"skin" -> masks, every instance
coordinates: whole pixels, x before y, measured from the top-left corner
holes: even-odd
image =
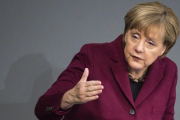
[[[163,54],[166,48],[163,44],[163,39],[164,31],[160,31],[159,29],[154,28],[153,30],[152,28],[148,36],[145,36],[144,31],[141,31],[141,32],[136,29],[128,30],[126,34],[125,35],[125,41],[126,43],[124,51],[125,55],[125,58],[128,64],[129,74],[132,75],[133,78],[140,78],[151,64],[159,57]]]

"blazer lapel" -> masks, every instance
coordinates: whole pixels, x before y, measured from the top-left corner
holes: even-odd
[[[147,78],[146,76],[145,82],[144,82],[142,87],[136,99],[135,104],[136,107],[142,103],[151,93],[155,88],[161,80],[163,76],[163,64],[162,64],[160,59],[158,58],[150,67],[148,73]]]
[[[126,97],[132,105],[134,108],[135,104],[134,106],[134,101],[133,99],[131,90],[130,85],[128,74],[127,65],[124,54],[124,50],[122,44],[122,35],[120,36],[110,44],[111,59],[115,61],[116,63],[111,66],[112,71],[116,80],[122,91]]]
[[[117,82],[119,85],[122,91],[126,97],[132,105],[134,108],[135,104],[134,106],[134,101],[133,99],[131,90],[130,85],[128,74],[127,69],[128,68],[124,66],[127,65],[120,62],[118,63],[117,63],[112,66],[111,67],[112,70],[115,78],[117,81]]]

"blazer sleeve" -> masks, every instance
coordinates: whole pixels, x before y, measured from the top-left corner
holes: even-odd
[[[75,55],[72,60],[68,67],[62,72],[55,83],[54,82],[50,89],[48,89],[46,93],[40,97],[36,105],[35,110],[35,114],[39,120],[59,120],[63,119],[64,115],[66,115],[71,109],[64,111],[60,110],[60,106],[61,100],[65,92],[66,92],[74,87],[80,79],[86,67],[90,69],[91,69],[92,66],[91,59],[93,59],[93,57],[91,53],[91,49],[89,45],[85,45],[81,48],[80,52]]]
[[[169,94],[169,98],[166,110],[163,117],[163,120],[174,120],[174,108],[176,97],[176,89],[178,74],[178,70],[176,65],[176,69],[173,81],[171,88],[171,90]]]

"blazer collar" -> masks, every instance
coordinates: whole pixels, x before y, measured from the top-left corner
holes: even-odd
[[[122,45],[122,39],[123,35],[120,35],[119,37],[112,42],[110,44],[110,56],[113,61],[115,61],[115,62],[111,67],[113,73],[122,91],[125,95],[126,97],[134,108],[141,104],[150,94],[155,88],[158,84],[162,78],[163,66],[161,59],[158,58],[150,67],[145,81],[137,97],[135,103],[132,96],[132,94],[129,79],[128,74],[127,63],[125,59],[124,53],[124,49]]]
[[[123,34],[120,35],[120,36],[110,43],[110,55],[111,59],[112,59],[117,62],[118,62],[123,59],[122,55],[124,55],[124,50],[123,49],[122,42]]]

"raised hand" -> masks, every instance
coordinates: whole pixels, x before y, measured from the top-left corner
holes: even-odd
[[[80,80],[74,88],[70,90],[65,93],[62,99],[61,105],[61,109],[67,109],[74,105],[75,104],[81,104],[94,100],[98,99],[100,92],[101,94],[104,87],[102,86],[100,81],[99,80],[95,80],[87,81],[88,75],[89,75],[89,71],[88,68],[85,68],[84,72]]]

